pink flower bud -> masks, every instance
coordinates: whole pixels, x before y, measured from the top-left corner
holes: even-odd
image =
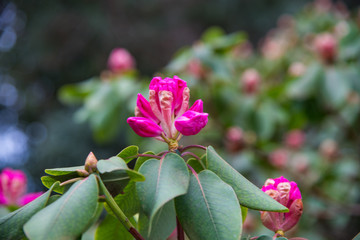
[[[234,153],[240,150],[244,147],[244,134],[241,128],[239,127],[232,127],[227,130],[225,138],[226,143],[225,141],[226,148],[229,152]]]
[[[329,33],[324,33],[317,36],[314,41],[315,50],[324,62],[328,63],[332,63],[336,58],[337,54],[337,41],[334,36]]]
[[[127,119],[127,122],[134,131],[134,132],[140,136],[145,137],[155,137],[160,136],[163,131],[161,127],[151,120],[148,119],[143,117],[131,117]]]
[[[13,170],[9,168],[5,168],[0,175],[0,192],[2,192],[3,196],[6,200],[4,204],[9,205],[16,205],[19,198],[26,192],[27,184],[27,179],[25,173],[20,170]]]
[[[303,210],[303,206],[301,198],[301,194],[295,182],[291,182],[281,176],[281,177],[274,179],[270,179],[266,180],[265,184],[262,188],[262,190],[275,200],[282,204],[290,210],[286,213],[270,212],[265,211],[261,212],[261,219],[263,224],[269,229],[275,232],[282,231],[280,232],[285,232],[289,230],[296,225],[300,218],[302,214]]]
[[[292,148],[298,149],[302,147],[305,141],[305,134],[300,130],[293,130],[286,134],[285,141],[286,145]]]
[[[189,108],[189,110],[201,113],[203,113],[203,101],[200,99],[199,99],[195,101],[193,105]]]
[[[36,192],[34,193],[30,193],[25,195],[20,199],[18,203],[19,203],[20,206],[23,206],[29,203],[39,197],[44,193],[42,192]]]
[[[253,94],[257,92],[259,88],[259,83],[260,85],[261,78],[257,70],[253,69],[247,69],[243,74],[241,78],[242,86],[243,91],[248,94]]]
[[[288,151],[284,149],[278,149],[274,151],[269,155],[269,160],[272,165],[277,168],[281,169],[285,167],[286,167],[289,157]]]
[[[126,49],[122,48],[114,48],[110,54],[108,61],[108,65],[109,69],[113,72],[123,72],[134,68],[135,66],[135,61],[132,56]]]
[[[339,153],[338,149],[338,145],[334,140],[330,139],[327,139],[323,141],[320,146],[320,149],[319,149],[322,156],[329,160],[334,160],[338,157]]]
[[[205,127],[208,121],[208,114],[206,113],[201,113],[190,110],[186,112],[175,121],[175,126],[178,131],[185,136],[194,135],[200,132],[201,129]]]
[[[295,62],[291,64],[288,71],[291,76],[296,77],[302,76],[306,71],[306,66],[301,62]]]

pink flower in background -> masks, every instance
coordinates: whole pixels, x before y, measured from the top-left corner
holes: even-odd
[[[290,212],[284,213],[275,212],[271,212],[261,211],[261,217],[262,223],[269,229],[273,231],[282,235],[285,232],[289,230],[296,225],[300,218],[302,214],[303,210],[303,206],[302,199],[300,191],[295,182],[291,182],[282,176],[275,179],[267,179],[264,185],[261,190],[277,201],[288,208]]]
[[[279,148],[281,149],[276,149],[276,150],[270,153],[269,158],[270,163],[275,167],[280,168],[280,169],[285,167],[287,165],[289,158],[289,154],[287,150],[285,149]]]
[[[9,168],[5,168],[0,175],[0,205],[18,205],[22,206],[33,200],[42,194],[41,192],[37,193],[32,193],[24,195],[26,191],[27,187],[27,179],[25,173],[20,170],[14,170]]]
[[[261,77],[257,70],[253,69],[247,69],[242,75],[241,79],[242,87],[243,91],[248,94],[253,94],[257,92],[259,88],[261,79]]]
[[[108,65],[109,69],[113,72],[123,72],[134,68],[135,66],[135,61],[131,54],[125,49],[123,48],[116,48],[112,50],[108,59]]]
[[[189,106],[190,91],[185,81],[175,76],[172,78],[167,78],[163,79],[160,77],[153,78],[149,87],[149,102],[139,93],[135,110],[135,117],[128,118],[127,122],[137,135],[144,137],[154,137],[161,141],[176,140],[178,139],[180,133],[187,136],[197,134],[200,130],[206,126],[208,119],[208,114],[203,112],[203,103],[200,99],[196,101],[190,109]]]
[[[226,132],[225,139],[225,144],[228,151],[234,153],[240,150],[244,147],[245,143],[244,139],[244,135],[243,131],[240,127],[232,126],[234,127],[230,127]]]
[[[314,46],[316,51],[324,62],[330,63],[332,62],[336,59],[337,53],[337,44],[338,44],[336,39],[332,34],[328,33],[324,33],[317,36],[316,37],[314,41]]]
[[[288,133],[287,134],[285,138],[285,144],[290,147],[293,148],[298,149],[302,147],[305,141],[305,135],[303,131],[299,130],[293,130]]]

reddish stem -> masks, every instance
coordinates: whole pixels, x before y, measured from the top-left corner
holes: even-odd
[[[137,240],[144,240],[144,239],[140,234],[135,228],[131,227],[129,231],[135,238]]]
[[[184,234],[183,228],[182,227],[178,219],[179,218],[176,218],[177,228],[177,239],[179,240],[183,240],[185,239]]]

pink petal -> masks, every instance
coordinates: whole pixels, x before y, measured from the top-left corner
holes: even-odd
[[[284,232],[289,230],[296,225],[300,218],[302,214],[303,210],[303,204],[301,199],[296,199],[289,208],[289,212],[287,213],[285,213],[285,220],[281,227]]]
[[[163,131],[161,127],[151,120],[141,117],[131,117],[127,119],[127,122],[134,131],[134,132],[140,136],[145,137],[153,137],[160,136]]]
[[[200,132],[201,129],[205,127],[208,121],[208,114],[206,113],[201,113],[190,110],[186,112],[175,121],[175,126],[178,131],[185,136],[194,135]]]
[[[30,193],[23,196],[19,201],[19,205],[22,206],[23,206],[34,200],[43,194],[43,192],[37,192],[33,193]]]
[[[203,113],[203,101],[201,99],[197,99],[199,100],[196,100],[192,106],[191,106],[189,110],[195,111],[196,112]]]
[[[154,114],[151,107],[149,102],[147,101],[145,97],[141,96],[143,95],[139,93],[138,95],[137,102],[137,107],[141,116],[138,117],[143,117],[150,119],[155,122],[157,123],[161,122],[159,120]],[[137,117],[139,116],[135,116]]]

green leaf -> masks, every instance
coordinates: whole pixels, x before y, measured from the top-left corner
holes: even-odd
[[[248,211],[248,208],[244,207],[245,206],[240,206],[241,208],[242,219],[242,223],[244,223],[246,219]]]
[[[54,187],[60,183],[56,183],[46,192],[31,202],[15,211],[8,214],[0,219],[0,239],[6,239],[10,240],[21,239],[25,237],[23,230],[23,226],[33,215],[46,206],[49,200],[50,195]]]
[[[74,177],[78,177],[77,171],[78,169],[83,170],[84,170],[84,166],[75,166],[75,167],[57,168],[49,169],[45,169],[45,173],[46,173],[53,176],[70,175],[71,173]]]
[[[333,108],[338,109],[346,100],[350,91],[349,84],[350,86],[350,84],[346,77],[338,71],[330,68],[326,72],[322,88],[323,97],[326,104],[330,103]]]
[[[262,235],[258,237],[257,240],[271,240],[274,239],[270,236],[266,235]]]
[[[216,174],[208,170],[204,170],[197,175],[196,173],[190,177],[190,182],[187,194],[177,197],[175,201],[177,215],[182,226],[188,237],[193,240],[212,239],[216,240],[231,239],[239,239],[241,235],[242,224],[241,209],[235,193],[233,189],[219,178]]]
[[[56,201],[33,216],[24,226],[24,231],[29,239],[44,240],[50,239],[54,240],[59,239],[75,239],[86,230],[89,224],[92,220],[97,211],[98,203],[98,192],[99,194],[98,184],[94,175],[93,174],[81,181],[76,182],[63,196]]]
[[[299,78],[294,80],[288,87],[287,89],[287,93],[291,98],[300,99],[305,99],[317,92],[319,88],[321,80],[323,79],[324,73],[321,65],[316,63],[309,66],[305,74]]]
[[[135,171],[138,171],[141,165],[146,161],[152,158],[153,157],[138,157],[138,159],[136,161],[134,168]],[[149,151],[142,154],[148,154],[155,155],[155,153],[151,151]]]
[[[205,169],[206,168],[204,168],[202,163],[200,163],[200,161],[194,158],[190,158],[187,162],[188,166],[189,165],[198,173]]]
[[[130,182],[125,188],[123,194],[118,194],[114,199],[117,204],[127,217],[129,218],[131,217],[140,211],[140,202],[136,192],[136,189],[135,182],[131,181]],[[105,203],[105,207],[108,213],[113,215],[114,216],[115,216],[109,206]]]
[[[172,233],[176,226],[176,214],[173,199],[161,207],[157,212],[152,222],[150,228],[150,222],[148,217],[141,210],[139,216],[139,231],[142,236],[146,239],[151,240],[165,239]]]
[[[213,147],[209,146],[207,149],[207,168],[212,171],[219,176],[222,180],[230,185],[234,190],[236,194],[241,205],[243,205],[249,208],[257,210],[272,211],[286,212],[289,210],[287,208],[273,199],[262,191],[229,165],[226,161],[221,158],[216,152]]]
[[[58,176],[42,176],[41,179],[42,182],[45,187],[50,188],[54,185],[55,182],[60,182],[60,183],[70,179],[74,177],[66,175],[65,175],[62,175]],[[53,187],[53,191],[62,194],[65,190],[65,186],[56,185]]]
[[[144,212],[149,219],[149,230],[151,230],[152,222],[157,211],[166,203],[178,196],[186,194],[189,182],[189,173],[186,165],[183,159],[179,155],[172,153],[168,153],[163,159],[159,160],[151,159],[147,161],[140,167],[139,171],[145,176],[146,180],[145,182],[136,182],[136,189]]]
[[[100,224],[96,231],[95,236],[95,240],[131,240],[134,238],[119,221],[115,217],[111,215],[107,215],[103,221]]]
[[[122,150],[117,156],[125,160],[126,163],[128,163],[132,160],[136,158],[139,153],[139,147],[134,145],[130,146],[129,146]]]
[[[97,168],[100,173],[102,174],[101,177],[102,178],[104,182],[115,181],[119,181],[127,179],[130,179],[134,181],[145,181],[145,177],[143,175],[136,171],[129,169],[125,161],[119,157],[115,156],[116,157],[111,157],[110,159],[104,160],[99,160],[97,164]]]

